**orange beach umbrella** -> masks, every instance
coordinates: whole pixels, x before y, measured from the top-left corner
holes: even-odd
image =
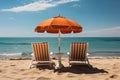
[[[74,33],[78,33],[82,32],[82,28],[79,24],[74,21],[63,17],[59,15],[59,16],[54,17],[46,20],[42,22],[35,28],[35,32],[42,33],[44,33],[46,31],[48,33],[58,34],[57,33],[59,34],[58,37],[58,49],[60,54],[60,34],[60,33],[64,34],[68,34],[72,32]]]

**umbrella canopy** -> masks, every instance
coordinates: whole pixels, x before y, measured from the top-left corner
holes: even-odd
[[[54,17],[49,19],[42,22],[35,28],[35,32],[42,33],[46,31],[48,33],[59,33],[59,31],[63,34],[67,34],[73,32],[73,33],[77,33],[82,32],[82,27],[78,24],[72,20],[65,18],[59,15],[59,16]]]
[[[82,32],[82,28],[79,24],[74,21],[63,17],[59,15],[59,16],[54,17],[46,20],[42,22],[35,28],[35,32],[42,33],[44,33],[46,31],[48,33],[58,34],[57,33],[59,34],[58,37],[58,44],[59,52],[60,54],[60,33],[64,34],[68,34],[72,32],[74,33],[78,33]]]

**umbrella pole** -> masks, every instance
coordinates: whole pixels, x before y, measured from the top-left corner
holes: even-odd
[[[59,28],[58,39],[58,49],[59,51],[57,55],[58,57],[58,62],[56,66],[54,67],[57,69],[62,69],[60,68],[64,67],[62,63],[61,62],[61,57],[62,53],[60,53],[60,30]]]
[[[58,40],[58,50],[60,54],[60,31],[59,29]]]

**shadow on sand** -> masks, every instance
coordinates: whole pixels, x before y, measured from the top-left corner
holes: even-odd
[[[54,71],[56,72],[63,73],[68,72],[78,74],[82,74],[82,73],[86,74],[90,74],[101,73],[109,73],[103,69],[99,69],[91,66],[92,67],[85,66],[87,65],[73,65],[75,66],[67,67],[63,67],[62,69],[56,70]]]
[[[95,67],[91,66],[92,67],[88,67],[87,65],[73,65],[75,66],[68,67],[64,67],[60,69],[56,69],[58,70],[54,69],[54,67],[46,66],[35,66],[40,70],[45,69],[54,70],[54,72],[64,73],[68,72],[78,74],[82,74],[82,73],[86,74],[90,74],[101,73],[109,73],[103,69],[99,69]]]
[[[55,72],[54,66],[55,68],[55,64],[53,63],[51,67],[48,65],[39,65],[39,62],[36,66],[36,68],[38,68],[40,70],[47,69],[52,70],[52,68]]]

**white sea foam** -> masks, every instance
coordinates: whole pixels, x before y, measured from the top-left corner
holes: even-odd
[[[31,58],[32,57],[31,54],[27,53],[21,53],[23,52],[19,53],[21,52],[17,53],[0,53],[0,59],[10,59],[23,58]]]
[[[23,53],[0,53],[0,55],[9,56],[21,55]]]

